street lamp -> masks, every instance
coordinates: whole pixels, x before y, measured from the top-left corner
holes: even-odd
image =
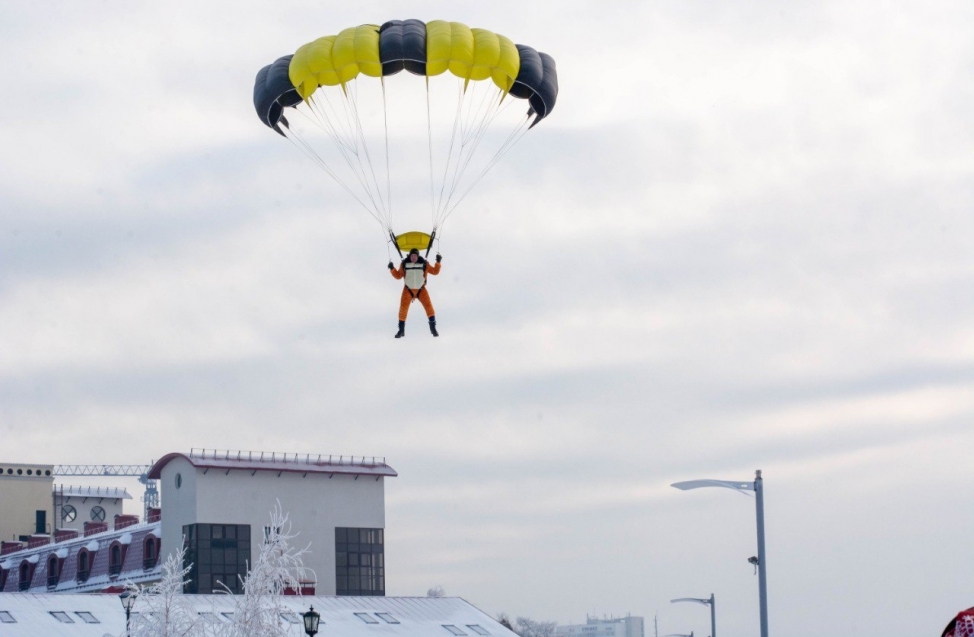
[[[120,600],[125,610],[126,616],[126,637],[130,636],[130,618],[131,612],[137,597],[137,593],[127,590],[119,595]]]
[[[716,637],[715,620],[715,600],[713,592],[709,599],[701,598],[680,598],[671,600],[671,603],[686,602],[692,602],[710,606],[711,620],[711,637]]]
[[[670,486],[683,490],[688,490],[706,487],[721,487],[733,489],[741,493],[754,491],[756,502],[756,514],[758,554],[756,558],[750,558],[749,562],[757,566],[759,578],[760,631],[762,637],[768,637],[767,589],[764,520],[763,482],[761,470],[756,470],[754,482],[743,482],[709,479],[695,480],[675,483]]]
[[[304,627],[306,634],[310,637],[314,637],[318,631],[320,618],[320,614],[314,611],[313,606],[311,606],[309,611],[303,614]]]

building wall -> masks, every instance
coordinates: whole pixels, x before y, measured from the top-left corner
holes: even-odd
[[[176,552],[182,544],[182,526],[197,523],[197,507],[196,468],[184,458],[178,457],[168,463],[161,472],[160,487],[163,511],[161,528],[162,532],[162,545],[161,554],[164,560],[170,555]],[[181,486],[176,489],[175,478],[178,474],[181,479]]]
[[[111,524],[115,515],[123,513],[123,500],[119,498],[106,498],[95,496],[63,496],[57,495],[56,498],[59,529],[69,529],[81,531],[85,522],[96,521],[93,514],[95,507],[100,507],[105,511],[104,521]],[[76,512],[76,518],[70,522],[64,519],[63,510],[67,506],[73,506]]]
[[[45,511],[46,525],[44,532],[51,532],[53,528],[53,465],[45,465],[14,463],[0,463],[0,512],[0,540],[15,540],[22,535],[32,535],[35,531],[35,517],[37,511]]]
[[[313,570],[318,578],[316,594],[335,594],[335,527],[385,528],[384,478],[338,474],[298,473],[243,469],[226,470],[222,469],[199,470],[182,458],[176,458],[167,464],[160,473],[163,514],[163,556],[175,550],[181,541],[183,525],[198,523],[251,525],[251,562],[256,558],[265,527],[270,525],[270,514],[279,501],[284,513],[288,514],[293,530],[299,534],[296,544],[301,547],[310,544],[310,552],[305,558],[305,566]],[[175,489],[175,475],[182,475],[182,487]]]

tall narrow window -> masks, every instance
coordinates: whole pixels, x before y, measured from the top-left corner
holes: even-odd
[[[86,582],[90,573],[90,553],[87,549],[83,549],[78,553],[77,582]]]
[[[21,563],[19,570],[19,576],[18,591],[25,591],[29,589],[31,582],[31,578],[32,576],[30,564],[26,560]]]
[[[116,543],[111,546],[109,557],[109,572],[110,576],[116,576],[121,572],[122,566],[122,546]]]
[[[48,561],[48,570],[47,568],[48,577],[47,584],[49,588],[53,588],[57,586],[60,575],[60,561],[56,555],[51,555]]]

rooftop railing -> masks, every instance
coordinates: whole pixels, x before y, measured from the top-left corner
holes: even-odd
[[[379,457],[314,454],[307,454],[279,452],[203,449],[192,448],[189,455],[190,459],[201,460],[236,461],[254,463],[260,462],[318,466],[351,466],[369,468],[387,466],[385,457]]]

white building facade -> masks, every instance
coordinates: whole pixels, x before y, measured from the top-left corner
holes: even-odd
[[[112,522],[116,516],[123,516],[123,501],[133,499],[124,488],[114,487],[71,486],[57,485],[54,489],[54,500],[59,520],[56,528],[83,531],[85,522]]]
[[[239,577],[246,574],[248,564],[253,564],[273,510],[279,505],[298,534],[296,546],[311,545],[304,561],[315,577],[302,585],[304,594],[333,595],[383,596],[385,592],[384,532],[385,528],[384,480],[398,474],[380,458],[195,450],[187,454],[175,453],[164,456],[150,469],[148,477],[160,481],[163,512],[161,526],[163,559],[185,543],[187,550],[186,562],[193,567],[185,592],[206,594],[229,587],[232,592],[239,592]]]

